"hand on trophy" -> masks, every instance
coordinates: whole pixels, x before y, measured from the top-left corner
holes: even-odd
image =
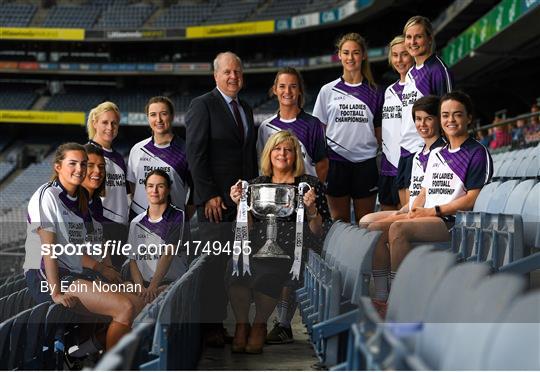
[[[317,213],[316,203],[316,198],[315,189],[313,188],[304,194],[303,198],[305,207],[308,214],[312,215]]]
[[[242,191],[242,184],[240,181],[242,180],[240,180],[230,188],[230,196],[233,202],[238,205],[241,197]]]

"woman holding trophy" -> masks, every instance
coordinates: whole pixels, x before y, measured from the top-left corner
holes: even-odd
[[[315,177],[306,175],[300,145],[296,136],[288,131],[278,131],[268,139],[261,156],[261,176],[249,181],[250,203],[249,214],[247,206],[246,182],[240,181],[231,187],[230,195],[233,201],[239,205],[237,223],[239,227],[244,222],[248,222],[249,242],[253,255],[242,254],[243,272],[238,271],[239,256],[233,256],[229,266],[230,280],[229,297],[236,320],[236,329],[232,347],[232,352],[261,353],[266,337],[268,319],[276,306],[282,289],[291,276],[298,280],[303,246],[311,248],[322,245],[324,225],[330,222],[330,215],[327,204],[323,184]],[[253,326],[250,326],[248,317],[251,298],[254,299],[256,310]]]

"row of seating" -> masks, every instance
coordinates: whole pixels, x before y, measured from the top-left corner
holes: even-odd
[[[310,252],[305,270],[305,285],[297,293],[301,313],[321,363],[327,366],[336,366],[344,349],[341,333],[350,331],[352,325],[368,313],[372,315],[377,312],[373,309],[367,289],[371,267],[371,251],[376,241],[369,240],[367,231],[338,221],[331,228],[326,238],[322,258],[314,252]],[[540,252],[535,252],[540,246],[540,184],[534,178],[522,181],[514,180],[493,182],[485,187],[478,198],[473,212],[458,212],[456,224],[452,230],[452,242],[428,246],[430,250],[436,248],[446,250],[446,261],[453,263],[471,261],[482,264],[486,270],[524,274],[540,269]],[[426,264],[426,269],[437,270],[445,265],[443,259],[440,264]],[[350,273],[360,270],[363,274],[352,280]],[[352,341],[366,336],[350,333]],[[396,296],[400,294],[395,285],[391,292]],[[411,289],[402,293],[410,297]],[[416,312],[410,311],[408,316],[413,317]],[[363,333],[374,331],[370,330],[361,329]],[[412,252],[422,252],[417,247]],[[395,283],[400,283],[401,279],[396,278]],[[393,319],[389,308],[389,319]],[[436,275],[429,271],[426,275]],[[394,302],[400,304],[405,299]],[[414,298],[415,302],[422,300]]]
[[[0,298],[4,298],[4,297],[12,294],[26,287],[25,277],[19,277],[15,280],[12,280],[8,281],[0,286]]]
[[[493,160],[494,171],[493,178],[503,180],[503,179],[524,178],[540,178],[540,144],[535,147],[531,147],[523,149],[498,153],[492,156]]]
[[[388,302],[388,309],[385,322],[380,319],[369,298],[363,298],[358,320],[350,329],[346,361],[335,367],[335,370],[450,370],[539,369],[540,365],[538,357],[540,324],[540,291],[525,293],[526,281],[517,274],[498,273],[490,276],[490,267],[483,263],[467,263],[456,265],[456,255],[446,251],[434,251],[430,245],[414,249],[405,259],[397,273]]]
[[[201,256],[191,263],[189,270],[184,275],[169,286],[166,292],[161,294],[152,304],[147,305],[135,320],[133,330],[127,335],[112,349],[105,354],[96,366],[95,370],[191,370],[195,369],[201,352],[201,342],[199,312],[200,276],[206,265],[207,256]]]
[[[540,267],[540,253],[534,252],[540,249],[540,183],[532,179],[522,181],[516,180],[509,180],[504,182],[496,181],[485,186],[482,190],[476,201],[473,211],[463,212],[458,212],[452,234],[452,251],[458,253],[461,259],[471,260],[480,262],[487,261],[493,270],[529,272]]]
[[[27,309],[31,307],[35,304],[25,284],[24,285],[25,287],[14,292],[10,294],[0,298],[0,322],[6,320],[22,311]]]

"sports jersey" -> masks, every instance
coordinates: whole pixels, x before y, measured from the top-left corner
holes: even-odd
[[[323,124],[315,117],[306,113],[302,109],[297,117],[289,120],[280,118],[279,113],[263,121],[259,127],[258,131],[257,150],[259,160],[265,145],[269,137],[273,134],[281,130],[290,130],[298,137],[301,147],[301,151],[304,159],[305,173],[317,177],[315,166],[316,163],[326,158],[326,142]]]
[[[403,111],[402,110],[403,123],[401,127],[401,155],[405,157],[420,151],[423,146],[423,141],[416,131],[415,122],[412,116],[412,109],[415,102],[420,98],[429,95],[433,95],[442,96],[452,90],[453,80],[451,75],[448,69],[442,60],[437,55],[433,54],[426,59],[423,65],[415,66],[411,67],[407,73],[406,78],[406,84],[402,93]]]
[[[159,220],[154,221],[150,219],[145,211],[134,218],[130,224],[128,242],[131,246],[132,250],[128,257],[135,260],[144,280],[150,282],[156,270],[160,256],[159,252],[145,251],[150,244],[172,244],[175,251],[179,245],[182,249],[182,235],[184,223],[184,212],[174,206],[169,204],[169,205]],[[183,253],[178,255],[174,255],[168,270],[163,280],[173,281],[183,275],[187,270],[187,256]]]
[[[84,244],[87,240],[87,224],[91,222],[90,214],[83,215],[79,208],[77,197],[70,196],[58,180],[43,185],[33,194],[29,201],[27,221],[28,221],[27,234],[25,245],[25,262],[23,266],[24,270],[42,268],[41,240],[38,234],[38,227],[55,234],[55,244],[59,244],[65,247],[67,243],[76,244]],[[78,273],[82,272],[82,265],[81,256],[76,254],[70,255],[64,254],[57,257],[58,267],[69,271]]]
[[[400,155],[400,134],[402,122],[402,94],[405,84],[398,81],[386,88],[385,92],[382,113],[382,150],[380,174],[386,176],[396,176]]]
[[[423,149],[415,154],[414,155],[411,173],[411,182],[409,186],[409,210],[412,210],[413,203],[416,198],[420,193],[422,187],[422,183],[431,151],[437,148],[444,146],[446,142],[443,137],[439,137],[427,150],[425,144]]]
[[[129,212],[128,199],[127,195],[129,192],[127,188],[126,175],[127,169],[122,155],[113,149],[106,149],[96,142],[91,140],[89,143],[102,149],[105,160],[106,177],[105,184],[105,197],[102,198],[103,210],[103,216],[110,221],[127,225],[128,223]]]
[[[422,186],[426,191],[425,208],[431,208],[437,205],[441,205],[446,204],[466,194],[467,190],[479,189],[489,182],[493,173],[492,159],[487,149],[477,141],[469,137],[458,149],[449,149],[449,145],[433,150],[430,154]]]
[[[156,169],[160,169],[166,172],[170,177],[172,182],[170,194],[172,203],[183,210],[189,195],[189,191],[188,180],[189,176],[187,160],[186,156],[185,143],[180,137],[174,136],[171,142],[166,145],[156,145],[151,137],[144,140],[134,145],[130,152],[128,164],[127,180],[135,184],[135,188],[131,205],[130,217],[132,218],[146,211],[148,205],[144,182],[148,173]]]
[[[328,146],[328,158],[337,161],[360,162],[370,159],[376,156],[378,145],[375,135],[375,127],[381,127],[383,96],[382,92],[378,89],[371,87],[365,80],[358,84],[348,84],[341,77],[321,87],[313,111],[313,115],[320,119],[322,123],[326,125],[326,134]]]
[[[103,225],[110,221],[104,217],[104,210],[100,196],[95,196],[90,198],[88,206],[89,211],[92,218],[92,228],[88,228],[87,236],[91,244],[104,244],[103,231]],[[103,260],[103,255],[91,255],[91,257],[100,262]]]

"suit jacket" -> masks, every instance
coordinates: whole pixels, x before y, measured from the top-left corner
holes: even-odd
[[[229,197],[230,187],[240,179],[249,180],[257,176],[256,137],[252,109],[245,101],[239,100],[247,120],[247,129],[246,140],[242,141],[235,119],[225,100],[216,87],[209,92],[192,100],[186,114],[186,134],[187,156],[194,184],[194,203],[199,207],[214,196],[221,196],[229,209],[235,209],[236,205]]]

